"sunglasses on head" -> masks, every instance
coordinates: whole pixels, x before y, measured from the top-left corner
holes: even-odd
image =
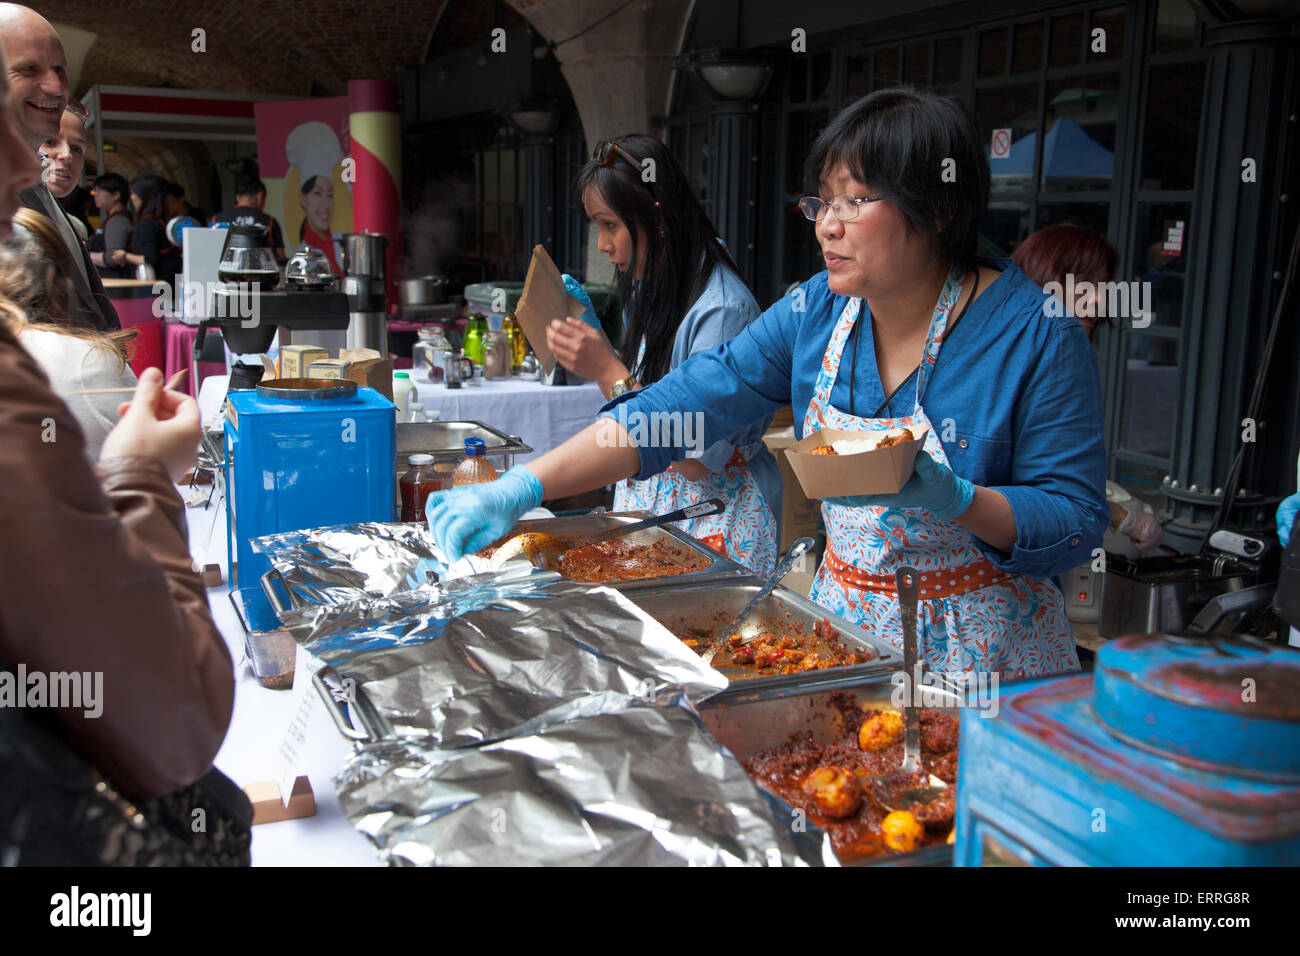
[[[614,166],[616,156],[621,157],[637,169],[641,169],[642,163],[626,149],[612,141],[603,141],[598,143],[592,155],[592,159],[596,161],[600,167]]]

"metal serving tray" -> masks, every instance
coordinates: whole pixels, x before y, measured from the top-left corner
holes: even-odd
[[[760,676],[744,668],[730,667],[720,669],[732,682],[728,689],[701,704],[705,709],[726,700],[751,699],[770,691],[863,680],[867,677],[890,673],[902,669],[902,654],[889,643],[821,607],[793,590],[779,585],[759,606],[750,620],[794,620],[810,625],[824,618],[847,645],[868,651],[874,658],[863,664],[783,675]],[[751,575],[748,580],[736,580],[690,586],[674,586],[671,579],[659,579],[656,589],[628,592],[626,596],[675,634],[688,628],[714,631],[728,623],[752,598],[761,586]]]
[[[633,543],[650,545],[661,541],[682,553],[684,558],[694,555],[707,559],[708,564],[698,571],[674,575],[613,582],[593,586],[606,586],[629,593],[668,587],[675,589],[697,583],[752,578],[750,571],[681,531],[667,524],[630,534],[625,540]],[[649,517],[648,511],[580,515],[521,521],[510,531],[511,536],[526,532],[543,532],[562,539],[575,538],[608,530]]]
[[[895,687],[886,675],[878,675],[870,681],[848,678],[820,688],[786,687],[743,698],[711,699],[709,707],[700,709],[700,716],[712,735],[737,758],[744,761],[761,751],[784,743],[797,732],[810,731],[817,743],[828,743],[842,736],[845,730],[841,714],[830,705],[831,692],[839,690],[855,695],[858,706],[894,711],[898,709],[891,700]],[[951,866],[953,861],[953,845],[940,844],[901,854],[894,854],[846,864],[850,866]],[[954,714],[961,701],[960,694],[941,688],[926,688],[951,705],[938,708]]]
[[[396,427],[396,451],[402,463],[409,454],[421,453],[434,455],[435,460],[458,460],[465,455],[465,439],[476,437],[483,440],[488,458],[531,453],[533,449],[516,436],[510,436],[479,421],[436,421],[424,423],[399,423]]]

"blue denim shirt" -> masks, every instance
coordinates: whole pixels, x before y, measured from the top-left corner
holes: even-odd
[[[1050,317],[1043,306],[1048,296],[1013,263],[996,261],[1003,273],[975,300],[945,340],[922,404],[957,475],[1004,494],[1016,519],[1017,541],[1010,555],[975,539],[993,565],[1013,573],[1049,578],[1088,561],[1111,519],[1105,495],[1106,452],[1103,437],[1101,392],[1095,359],[1080,323],[1068,316]],[[825,271],[796,288],[723,346],[695,355],[656,384],[608,403],[600,415],[613,418],[615,406],[628,403],[627,412],[703,411],[706,446],[789,403],[795,408],[796,433],[802,435],[804,418],[832,330],[848,299],[830,293]],[[890,397],[884,394],[876,362],[869,308],[864,301],[859,321],[856,373],[849,340],[830,398],[834,406],[862,417],[894,417],[913,413],[916,373]],[[680,448],[641,448],[641,478],[659,472],[682,453]],[[850,410],[850,377],[853,381],[853,406]]]

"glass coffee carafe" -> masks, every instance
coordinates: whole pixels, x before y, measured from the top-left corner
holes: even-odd
[[[268,230],[258,225],[233,225],[228,228],[218,269],[218,278],[223,282],[248,284],[263,290],[274,289],[280,282],[280,273],[275,261]]]

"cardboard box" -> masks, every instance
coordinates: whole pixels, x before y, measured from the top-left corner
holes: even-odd
[[[311,362],[305,369],[305,378],[314,379],[347,379],[351,363],[342,359],[324,359]]]
[[[389,359],[383,358],[378,351],[371,349],[345,349],[340,352],[340,359],[351,362],[345,376],[360,385],[373,388],[389,400],[393,402],[393,362]]]
[[[305,373],[309,364],[319,360],[328,360],[330,356],[329,350],[317,346],[303,345],[286,345],[280,350],[279,373],[279,378],[301,378],[308,377]]]
[[[912,476],[916,455],[924,441],[927,430],[919,429],[919,437],[883,448],[847,455],[824,455],[810,454],[812,449],[841,439],[860,440],[868,436],[862,432],[822,429],[806,436],[785,451],[785,456],[789,461],[804,493],[813,498],[822,498],[857,495],[897,493]]]
[[[820,502],[805,495],[788,460],[782,452],[795,444],[793,427],[778,428],[774,427],[764,435],[764,442],[776,458],[782,482],[782,502],[780,551],[784,554],[798,537],[816,537],[820,522]]]

